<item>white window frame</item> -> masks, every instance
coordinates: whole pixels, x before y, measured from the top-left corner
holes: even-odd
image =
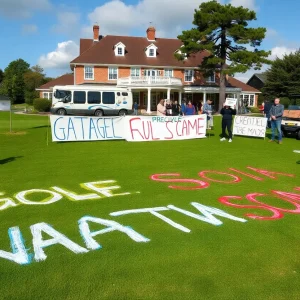
[[[118,78],[118,67],[108,67],[108,80],[117,80]],[[110,78],[110,75],[116,75],[116,78]],[[109,71],[111,70],[115,70],[116,68],[116,74],[112,72]]]
[[[141,68],[139,68],[131,67],[130,72],[130,76],[133,77],[140,77],[141,75]]]
[[[94,80],[94,66],[91,66],[87,65],[89,66],[84,66],[84,80]],[[87,72],[87,70],[85,69],[89,68],[93,71],[91,72]],[[92,74],[92,77],[91,78],[86,76],[88,74]]]
[[[157,56],[157,47],[153,44],[149,45],[146,49],[146,53],[147,57],[148,57],[152,58]],[[153,50],[153,56],[150,56],[150,50]]]
[[[117,49],[118,53],[119,56],[123,56],[123,48],[122,47],[118,47]]]
[[[47,92],[43,92],[43,99],[49,99],[49,93]]]
[[[190,69],[185,69],[184,72],[184,82],[193,82],[194,80],[194,70]],[[191,76],[191,80],[186,80],[186,76]],[[187,72],[191,72],[191,75],[186,75]]]
[[[242,93],[241,96],[243,102],[245,98],[244,96],[247,95],[248,97],[248,107],[255,107],[255,94],[249,93]],[[250,105],[251,102],[250,101],[251,97],[253,97],[253,105]]]
[[[167,77],[173,77],[173,69],[164,69],[164,76]]]
[[[212,73],[214,74],[206,78],[206,82],[209,83],[215,83],[216,82],[215,79],[215,73]]]
[[[121,42],[120,42],[114,46],[115,57],[116,56],[124,56],[125,54],[125,45]],[[119,53],[119,49],[123,49],[120,51],[122,51],[120,55]]]

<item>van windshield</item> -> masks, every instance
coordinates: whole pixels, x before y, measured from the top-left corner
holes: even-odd
[[[70,102],[71,100],[71,91],[65,90],[56,90],[54,94],[54,97],[60,101],[65,102]]]

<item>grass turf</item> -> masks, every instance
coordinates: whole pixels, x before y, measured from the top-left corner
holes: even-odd
[[[287,213],[282,219],[269,221],[255,220],[245,217],[246,212],[268,216],[268,212],[258,209],[240,209],[222,205],[218,200],[221,196],[228,195],[244,196],[253,192],[269,194],[272,189],[289,192],[298,185],[299,167],[299,154],[291,152],[299,147],[299,142],[294,139],[284,139],[283,145],[269,144],[266,140],[241,137],[235,137],[233,143],[219,141],[220,118],[215,118],[216,126],[209,138],[197,140],[131,143],[124,141],[51,143],[47,147],[47,130],[48,118],[44,116],[13,115],[13,130],[18,133],[9,134],[9,113],[0,113],[0,169],[2,198],[12,197],[21,191],[32,189],[47,189],[56,186],[81,194],[88,192],[79,187],[81,183],[103,180],[116,180],[121,189],[114,192],[130,192],[130,195],[76,202],[64,198],[58,202],[48,205],[20,205],[1,211],[0,250],[10,251],[7,229],[19,225],[29,252],[33,253],[30,225],[41,222],[46,222],[75,242],[84,247],[77,223],[80,218],[86,215],[113,220],[129,226],[152,241],[145,243],[136,243],[123,233],[114,232],[94,237],[104,248],[89,253],[76,255],[59,244],[45,248],[47,260],[22,266],[0,258],[0,299],[276,299],[300,299],[300,268],[299,249],[300,215]],[[191,201],[218,208],[237,217],[246,218],[248,222],[242,223],[218,217],[224,225],[216,226],[188,217],[175,211],[167,211],[162,214],[190,229],[190,234],[180,231],[152,215],[146,213],[116,217],[109,216],[109,212],[130,209],[172,205],[197,213]],[[180,173],[182,178],[200,179],[197,173],[203,170],[212,170],[231,173],[227,168],[234,168],[263,177],[263,181],[259,182],[241,175],[243,180],[236,184],[224,184],[211,182],[209,188],[197,190],[179,190],[167,188],[172,183],[151,181],[149,175],[165,173]],[[296,178],[281,176],[276,180],[247,171],[247,166],[280,172],[295,174]],[[269,196],[260,199],[267,204],[291,209],[295,206]],[[38,196],[32,197],[32,201],[40,200]],[[251,204],[244,199],[240,204]],[[213,178],[228,180],[217,175]],[[93,225],[93,229],[98,230],[100,226]]]

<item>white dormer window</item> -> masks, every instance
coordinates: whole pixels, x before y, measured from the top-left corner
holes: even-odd
[[[122,43],[120,42],[114,46],[115,55],[118,56],[124,56],[125,54],[125,45]]]
[[[148,57],[156,57],[157,55],[157,50],[158,48],[153,44],[152,44],[148,46],[145,51],[146,51],[147,58]]]

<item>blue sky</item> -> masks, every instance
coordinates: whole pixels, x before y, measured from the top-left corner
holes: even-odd
[[[92,38],[92,26],[96,21],[100,26],[100,32],[105,35],[110,34],[145,36],[146,28],[152,21],[157,30],[157,37],[175,37],[184,29],[191,28],[191,23],[193,16],[193,10],[199,6],[202,0],[129,0],[125,1],[117,0],[108,1],[100,0],[79,1],[63,0],[0,0],[0,26],[1,30],[0,41],[0,67],[3,71],[11,61],[21,57],[31,65],[39,64],[44,68],[47,75],[52,76],[57,76],[70,71],[68,63],[78,55],[79,37]],[[251,24],[256,27],[261,26],[268,28],[267,36],[262,46],[265,50],[272,50],[272,57],[281,56],[285,53],[293,52],[300,47],[300,36],[298,32],[298,22],[300,7],[300,1],[292,0],[281,1],[277,0],[224,0],[220,2],[230,2],[234,5],[240,5],[256,10],[258,20]],[[251,75],[252,71],[240,75],[240,79],[244,81]]]

